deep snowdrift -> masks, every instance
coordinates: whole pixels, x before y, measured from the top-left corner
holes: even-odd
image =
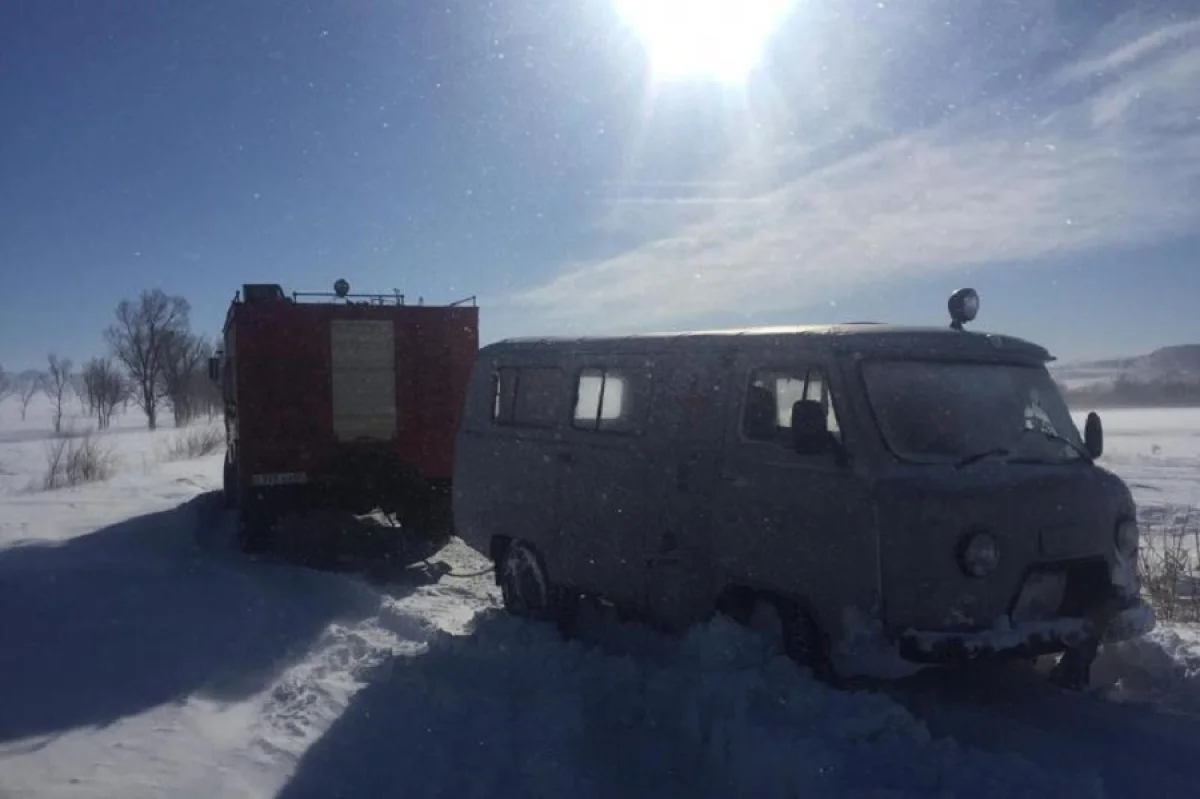
[[[552,630],[489,611],[480,615],[470,635],[437,635],[424,653],[393,658],[388,676],[363,690],[323,738],[306,755],[282,797],[415,795],[457,797],[572,796],[576,797],[749,796],[763,797],[934,796],[1013,797],[1067,790],[1071,796],[1099,796],[1092,777],[1047,773],[1022,758],[963,749],[950,740],[933,740],[924,725],[894,701],[879,693],[844,693],[825,688],[781,658],[771,656],[758,638],[728,622],[716,621],[679,642],[650,645],[635,631],[628,645],[562,642]]]
[[[882,690],[838,693],[816,683],[746,631],[719,619],[679,641],[599,620],[577,641],[565,642],[546,627],[509,618],[497,610],[497,592],[488,575],[458,579],[486,564],[456,541],[434,557],[444,568],[402,564],[371,579],[244,557],[232,548],[230,519],[219,503],[221,455],[173,463],[155,455],[172,432],[116,434],[144,442],[147,468],[134,447],[125,449],[125,469],[108,482],[53,492],[16,491],[0,497],[0,606],[5,633],[0,651],[0,795],[107,797],[501,796],[977,797],[1195,795],[1200,777],[1200,727],[1195,718],[1200,640],[1189,627],[1165,626],[1148,639],[1104,652],[1096,674],[1111,684],[1110,698],[1062,696],[1034,675],[1009,668],[964,678],[929,674]],[[1153,456],[1130,453],[1145,486],[1154,486]],[[32,433],[0,452],[11,465],[15,446],[31,453]],[[9,472],[37,474],[29,464]]]

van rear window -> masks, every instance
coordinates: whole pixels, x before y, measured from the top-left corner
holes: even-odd
[[[558,413],[562,374],[557,368],[539,367],[505,367],[497,371],[493,412],[493,419],[497,424],[513,426],[548,428],[555,426]]]

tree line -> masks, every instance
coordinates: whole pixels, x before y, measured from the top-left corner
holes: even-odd
[[[1110,384],[1099,383],[1069,389],[1060,383],[1060,389],[1067,403],[1073,407],[1113,408],[1118,407],[1200,407],[1200,382],[1166,378],[1148,381],[1135,381],[1122,376]]]
[[[116,409],[132,404],[144,411],[149,429],[157,429],[162,412],[169,410],[177,427],[184,426],[200,416],[214,417],[221,409],[220,391],[207,377],[207,359],[216,351],[212,343],[190,329],[190,305],[184,297],[168,295],[160,289],[144,290],[135,300],[123,299],[115,310],[115,321],[103,332],[108,351],[106,355],[90,359],[76,373],[74,362],[50,352],[45,371],[29,371],[13,375],[0,368],[0,402],[12,395],[19,401],[22,421],[33,397],[42,392],[50,401],[55,433],[61,433],[64,412],[71,397],[76,397],[83,411],[96,419],[99,430],[108,429]]]

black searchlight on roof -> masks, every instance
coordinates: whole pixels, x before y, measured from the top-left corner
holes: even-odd
[[[349,292],[350,288],[349,283],[344,279],[338,278],[334,284],[334,291],[336,296],[340,298],[345,298]]]
[[[965,323],[969,322],[975,319],[978,312],[980,301],[978,293],[972,288],[961,288],[953,293],[948,300],[948,308],[952,321],[950,327],[956,330],[962,330]]]

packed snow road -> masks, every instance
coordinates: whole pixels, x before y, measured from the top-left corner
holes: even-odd
[[[506,617],[489,576],[450,578],[487,565],[455,541],[434,556],[442,571],[417,564],[386,574],[386,581],[243,557],[230,545],[231,526],[214,490],[220,462],[215,459],[61,493],[57,507],[43,495],[13,496],[0,505],[0,595],[5,640],[0,655],[0,796],[127,797],[509,796],[640,797],[832,797],[1195,796],[1200,786],[1200,727],[1195,716],[1093,696],[1063,696],[1017,670],[981,674],[979,681],[929,676],[883,690],[838,692],[817,684],[746,631],[719,620],[678,641],[598,619],[578,641],[563,641],[549,628]],[[1170,666],[1140,677],[1134,700],[1167,686],[1159,705],[1195,700],[1196,670],[1179,658],[1200,648],[1179,641],[1171,651],[1152,641],[1129,657],[1111,654],[1105,668],[1115,674],[1159,658]]]

